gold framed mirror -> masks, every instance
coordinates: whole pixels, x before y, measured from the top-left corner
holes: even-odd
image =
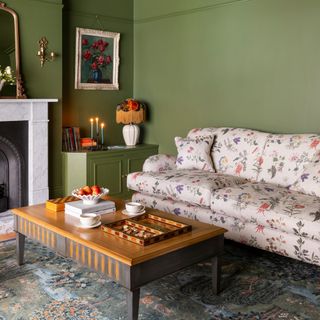
[[[7,7],[5,3],[0,1],[0,30],[6,30],[5,34],[1,35],[0,44],[0,62],[1,70],[2,74],[6,73],[6,77],[1,76],[0,80],[2,79],[1,89],[0,90],[1,96],[9,97],[22,98],[26,98],[24,91],[20,69],[20,47],[19,28],[18,17],[15,11],[11,8]],[[12,69],[13,79],[10,74]],[[1,92],[3,89],[3,95]]]

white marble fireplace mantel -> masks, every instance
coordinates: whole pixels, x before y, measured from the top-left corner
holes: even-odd
[[[44,201],[48,199],[49,194],[48,179],[48,103],[59,101],[56,99],[0,99],[0,122],[13,121],[28,121],[28,201],[29,205],[46,202]]]

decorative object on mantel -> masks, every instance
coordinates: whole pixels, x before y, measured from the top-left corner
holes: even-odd
[[[39,49],[40,49],[37,53],[38,58],[39,56],[41,68],[42,68],[45,62],[53,61],[55,58],[56,55],[52,50],[49,55],[47,54],[48,40],[47,41],[46,37],[42,37],[39,41]]]
[[[119,49],[120,33],[110,32],[99,30],[76,28],[76,56],[75,89],[98,90],[119,90],[118,76],[119,62]]]
[[[14,10],[6,6],[5,2],[0,1],[0,21],[9,21],[8,16],[13,18],[14,36],[14,45],[13,49],[15,61],[14,65],[15,65],[16,92],[16,98],[27,98],[25,92],[20,71],[20,50],[19,29],[18,16]],[[10,31],[11,24],[2,26],[5,31],[6,37]],[[1,44],[3,41],[3,37],[0,40]],[[14,66],[12,65],[11,68]]]
[[[0,64],[0,94],[3,87],[6,83],[10,85],[14,85],[15,83],[15,77],[12,73],[11,67],[9,66],[8,66],[3,69],[2,68]]]
[[[127,146],[134,146],[139,142],[140,128],[136,125],[145,121],[145,112],[146,108],[144,104],[134,99],[130,98],[127,99],[117,106],[116,115],[116,122],[119,123],[126,124],[123,128],[123,135],[125,142]]]

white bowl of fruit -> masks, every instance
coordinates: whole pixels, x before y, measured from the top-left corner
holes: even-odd
[[[88,205],[96,204],[102,196],[106,195],[109,193],[109,189],[101,187],[97,185],[93,185],[95,186],[86,186],[76,189],[72,190],[72,195],[82,200],[83,200],[83,204]]]

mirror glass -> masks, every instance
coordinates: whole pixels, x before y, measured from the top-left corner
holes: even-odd
[[[12,70],[12,73],[14,76],[16,68],[15,51],[15,33],[14,18],[10,13],[0,9],[0,30],[4,31],[6,32],[1,32],[0,37],[0,64],[1,68],[0,69],[2,73],[6,68],[6,71]],[[5,97],[10,96],[8,97],[16,96],[16,86],[14,80],[14,84],[9,83],[7,80],[3,85],[1,92],[1,96]]]
[[[1,67],[0,72],[0,97],[2,98],[6,97],[27,98],[25,94],[20,72],[20,55],[19,32],[19,28],[18,17],[15,11],[10,8],[8,8],[4,2],[0,1],[0,28],[1,32],[0,37],[0,63]]]

